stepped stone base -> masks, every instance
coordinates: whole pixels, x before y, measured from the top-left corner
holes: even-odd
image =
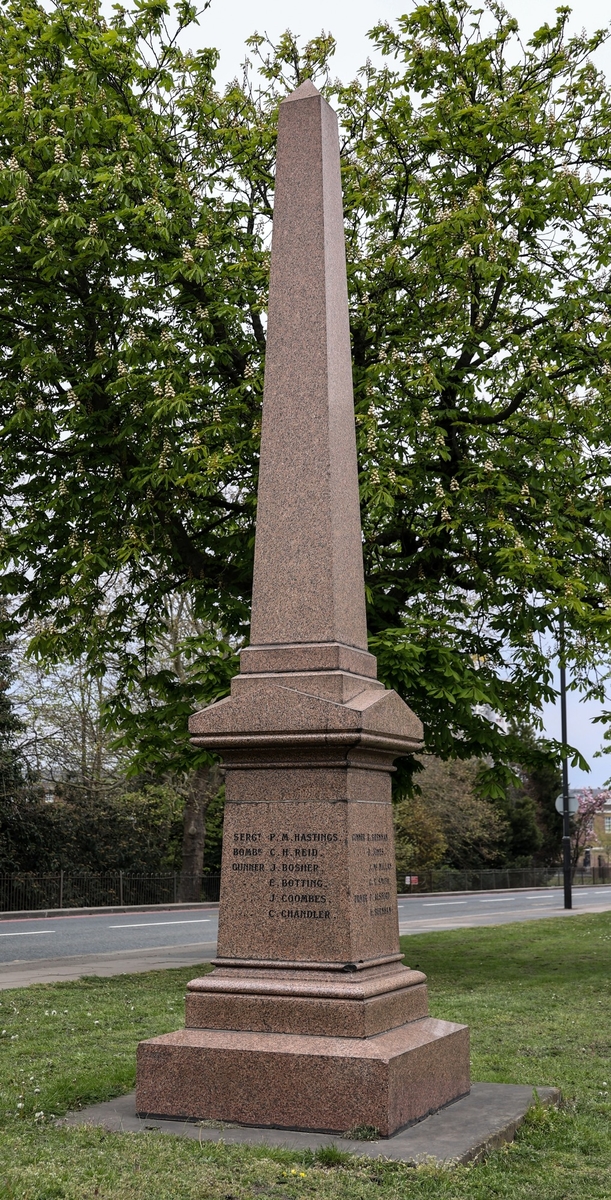
[[[325,1131],[341,1133],[362,1124],[376,1127],[384,1138],[469,1092],[469,1036],[467,1027],[425,1017],[371,1037],[337,1037],[189,1028],[139,1043],[136,1109],[139,1116],[216,1120],[251,1125]]]

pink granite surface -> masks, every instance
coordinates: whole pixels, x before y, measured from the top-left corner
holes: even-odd
[[[367,650],[352,381],[337,117],[309,80],[280,107],[271,268],[251,634],[252,644],[337,642]]]
[[[359,1038],[368,1037],[428,1015],[426,978],[420,971],[412,971],[394,962],[385,966],[323,980],[304,970],[296,980],[294,971],[288,979],[282,971],[270,969],[249,972],[245,979],[242,971],[227,967],[221,968],[214,974],[190,982],[186,1000],[186,1026],[191,1027],[310,1034]]]
[[[385,738],[389,753],[409,753],[418,748],[422,738],[422,725],[397,695],[371,680],[366,681],[349,700],[328,699],[324,694],[328,684],[321,678],[318,690],[312,680],[306,684],[290,675],[236,676],[232,682],[232,695],[195,714],[188,722],[194,744],[211,748],[260,742],[260,735],[267,735],[269,745],[280,739],[286,744],[299,743],[301,735],[338,734],[340,742],[351,744],[363,743],[383,748]]]
[[[217,951],[220,958],[270,959],[270,946],[279,960],[358,962],[399,952],[391,801],[283,800],[256,802],[233,798],[233,780],[229,779],[224,824],[223,861]],[[337,787],[348,782],[348,772],[328,772]],[[377,785],[387,785],[388,777],[377,772],[373,777]],[[250,771],[247,781],[255,786],[260,772]],[[273,794],[273,778],[266,790]]]
[[[366,969],[345,974],[304,971],[282,971],[275,968],[257,970],[255,979],[245,973],[225,967],[188,983],[188,993],[197,992],[247,994],[258,994],[264,996],[304,996],[316,999],[331,999],[363,1001],[394,991],[418,987],[426,982],[426,976],[420,971],[403,966],[398,960],[375,969]]]
[[[192,742],[224,756],[226,788],[218,952],[214,974],[189,986],[186,1030],[142,1043],[138,1053],[138,1110],[147,1113],[342,1132],[356,1124],[376,1125],[384,1136],[468,1092],[469,1085],[468,1029],[428,1018],[424,976],[400,967],[391,794],[393,760],[420,747],[423,726],[400,697],[376,681],[376,663],[367,646],[337,123],[336,116],[309,81],[280,106],[278,150],[251,634],[229,697],[191,717]]]
[[[186,1024],[188,1028],[226,1029],[286,1033],[301,1033],[315,1035],[366,1038],[428,1015],[426,985],[390,992],[364,1000],[353,1000],[339,996],[330,999],[293,995],[282,996],[276,995],[217,993],[188,993],[186,1003]]]
[[[242,674],[267,672],[271,673],[311,671],[344,671],[367,678],[376,678],[377,664],[375,657],[368,652],[336,643],[329,642],[271,646],[247,646],[240,652],[240,670]]]
[[[367,1039],[189,1029],[148,1040],[138,1047],[137,1113],[293,1128],[326,1130],[341,1133],[361,1123],[376,1126],[384,1138],[469,1091],[467,1027],[425,1018]]]

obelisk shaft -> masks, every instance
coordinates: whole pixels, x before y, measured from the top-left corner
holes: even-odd
[[[367,642],[348,309],[337,116],[308,80],[280,107],[264,399],[251,632],[251,645],[335,642],[365,650]]]

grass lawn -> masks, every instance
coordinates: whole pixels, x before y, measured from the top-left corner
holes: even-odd
[[[93,979],[0,992],[0,1197],[24,1200],[133,1200],[248,1200],[263,1196],[275,1200],[362,1200],[406,1197],[416,1200],[611,1200],[611,917],[610,913],[424,935],[402,939],[408,962],[428,973],[432,1015],[471,1024],[474,1080],[561,1086],[565,1100],[560,1110],[535,1109],[513,1143],[480,1165],[447,1171],[340,1156],[334,1164],[329,1156],[227,1146],[172,1138],[155,1133],[111,1134],[93,1129],[57,1129],[51,1122],[68,1109],[108,1098],[134,1088],[134,1049],[140,1039],[178,1027],[182,1023],[184,985],[195,969],[166,971],[111,979]]]

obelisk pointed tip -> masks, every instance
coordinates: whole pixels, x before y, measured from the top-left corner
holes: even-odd
[[[284,103],[291,101],[306,99],[316,96],[320,96],[321,94],[310,79],[306,79],[299,87],[292,92],[289,96],[285,97]]]

